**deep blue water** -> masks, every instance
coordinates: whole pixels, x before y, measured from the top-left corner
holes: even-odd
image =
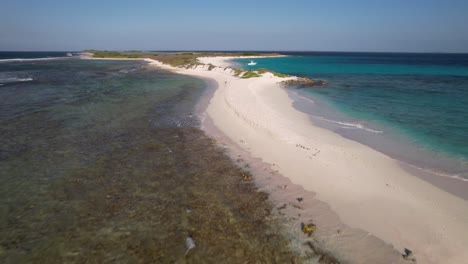
[[[398,53],[352,53],[310,52],[308,53],[289,53],[290,57],[257,59],[258,64],[252,69],[265,68],[288,74],[324,80],[329,84],[324,87],[317,87],[299,90],[300,93],[325,102],[342,115],[339,119],[335,115],[332,120],[339,121],[343,124],[351,120],[362,127],[370,127],[387,135],[393,135],[394,141],[405,144],[409,143],[418,148],[426,150],[434,157],[448,156],[466,165],[468,157],[468,54],[420,54]],[[248,60],[235,60],[246,68]],[[341,127],[355,130],[356,126],[345,126]],[[458,173],[465,174],[462,168]]]

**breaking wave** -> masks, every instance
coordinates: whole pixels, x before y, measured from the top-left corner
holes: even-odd
[[[51,60],[68,59],[73,57],[48,57],[46,58],[22,58],[4,59],[0,59],[0,63],[5,62],[20,62],[37,61],[44,61]]]
[[[334,120],[332,120],[319,116],[312,116],[315,118],[319,119],[319,120],[335,124],[342,128],[347,129],[361,129],[370,132],[374,133],[378,133],[379,134],[384,132],[380,130],[375,130],[367,127],[361,123],[345,122],[338,121]]]
[[[9,83],[22,82],[33,81],[34,79],[30,77],[25,78],[13,77],[1,78],[0,76],[0,85],[8,84]]]
[[[468,183],[468,179],[466,178],[465,178],[459,174],[450,174],[442,172],[437,170],[419,167],[400,160],[398,161],[408,166],[415,169],[419,170],[438,176],[443,177],[450,178],[463,181]]]

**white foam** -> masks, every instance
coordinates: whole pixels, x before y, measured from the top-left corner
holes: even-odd
[[[70,57],[48,57],[46,58],[23,58],[5,59],[0,59],[0,63],[3,62],[12,62],[37,61],[43,61],[52,60],[65,59],[72,58]]]
[[[307,97],[303,96],[296,92],[295,95],[300,98],[314,104],[316,102],[311,99]]]
[[[338,125],[342,128],[349,129],[361,129],[370,132],[375,133],[379,133],[377,134],[383,133],[383,131],[377,130],[372,129],[367,127],[361,123],[342,122],[340,121],[332,120],[319,116],[310,115],[313,117],[321,120],[324,121]]]
[[[29,77],[27,78],[17,78],[17,81],[21,82],[28,81],[33,81],[33,78]]]
[[[378,134],[383,133],[383,131],[377,130],[372,129],[367,127],[361,123],[345,122],[334,120],[328,119],[324,117],[315,115],[308,113],[311,117],[319,119],[326,122],[332,123],[339,126],[340,127],[346,129],[361,129],[372,133],[376,133]],[[290,91],[293,91],[295,96],[312,104],[315,104],[315,101],[306,96],[301,95],[300,93],[293,90]]]
[[[449,174],[438,171],[431,169],[422,168],[417,166],[415,166],[405,162],[399,160],[399,162],[400,162],[406,165],[415,169],[423,171],[427,173],[428,173],[442,177],[455,179],[460,180],[467,182],[468,182],[468,179],[461,176],[457,174]]]
[[[22,82],[33,81],[34,79],[30,77],[24,78],[13,77],[10,77],[6,78],[0,78],[0,83],[2,83],[2,85],[7,83]]]
[[[130,69],[125,69],[119,70],[119,73],[123,73],[125,74],[133,72],[139,69],[140,68],[132,68]]]

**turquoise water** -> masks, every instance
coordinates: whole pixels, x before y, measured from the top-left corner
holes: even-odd
[[[420,152],[424,150],[433,160],[429,162],[426,158],[426,163],[435,163],[442,159],[448,158],[457,163],[452,173],[466,175],[466,162],[468,155],[468,54],[403,54],[381,53],[290,53],[291,57],[257,59],[258,64],[253,69],[266,68],[289,74],[327,81],[328,86],[297,90],[301,94],[316,100],[320,100],[341,114],[340,116],[328,113],[321,113],[322,120],[334,121],[338,124],[342,124],[340,132],[352,138],[358,138],[365,141],[369,138],[378,136],[369,134],[371,131],[380,133],[380,137],[392,138],[394,142],[401,144],[404,149],[408,143]],[[408,160],[416,160],[416,151],[405,150],[401,155]],[[358,136],[354,130],[364,128],[362,133],[369,133]],[[246,67],[247,60],[236,60],[236,62]]]

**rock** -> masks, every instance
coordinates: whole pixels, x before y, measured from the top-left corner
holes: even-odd
[[[243,173],[242,176],[243,180],[246,181],[252,181],[252,176],[248,173]]]
[[[307,88],[315,86],[325,86],[327,83],[325,81],[321,80],[314,80],[307,78],[302,77],[298,77],[298,78],[290,80],[284,81],[281,84],[285,86],[289,86],[296,85],[298,89],[299,88],[301,89],[303,88]]]
[[[195,248],[196,246],[194,241],[192,237],[191,236],[190,234],[186,239],[185,244],[185,245],[187,249],[185,255],[187,255],[191,249]]]
[[[316,225],[312,223],[307,224],[301,223],[301,229],[303,232],[304,233],[308,235],[309,236],[311,236],[314,231],[315,231],[316,227]]]
[[[404,254],[402,254],[403,258],[410,261],[415,262],[416,262],[416,260],[415,256],[414,256],[412,251],[406,248],[404,248]]]
[[[299,88],[307,88],[315,86],[324,86],[328,84],[325,81],[321,80],[314,81],[314,79],[312,82],[308,82],[300,84],[298,87]]]

